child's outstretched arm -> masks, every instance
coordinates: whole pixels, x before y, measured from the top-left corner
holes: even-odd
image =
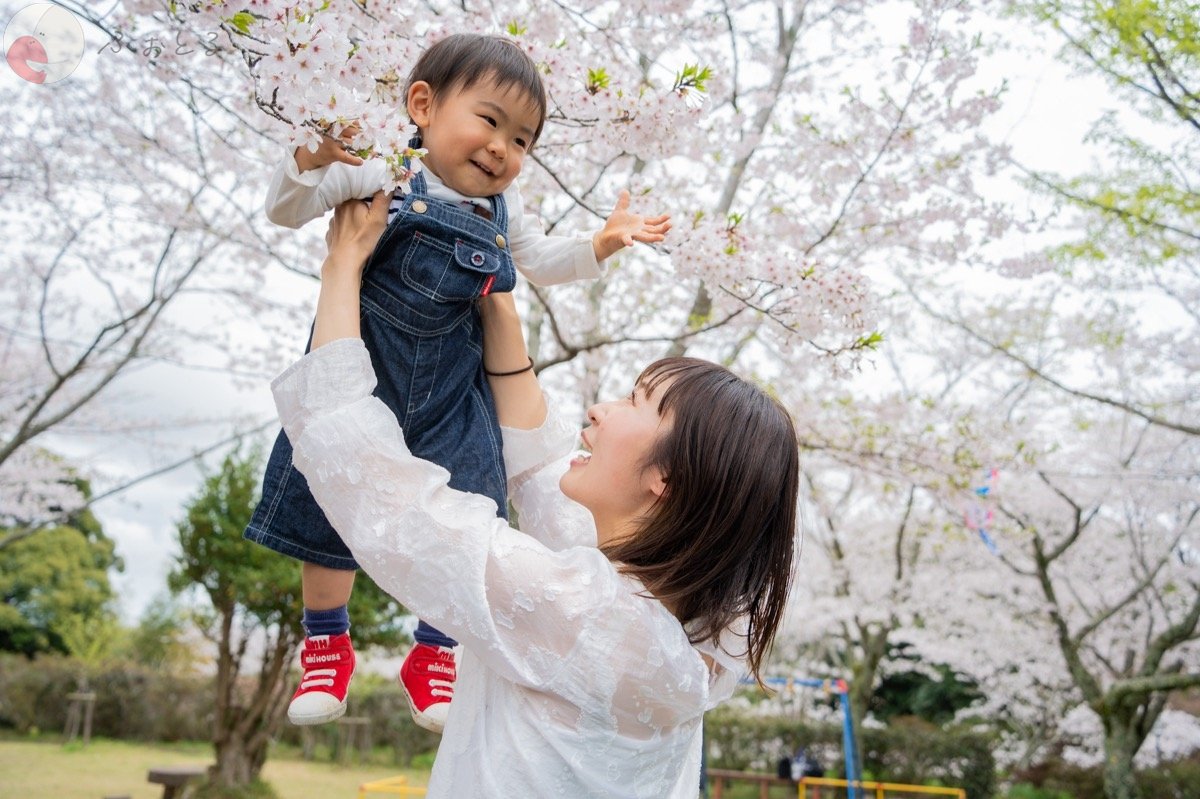
[[[386,180],[386,167],[380,158],[364,161],[346,150],[342,142],[326,135],[314,153],[303,147],[289,150],[276,169],[267,195],[266,212],[269,220],[284,227],[295,228],[322,216],[346,200],[370,197]],[[343,139],[354,132],[349,128]]]
[[[585,235],[577,237],[544,234],[538,217],[524,214],[520,193],[514,184],[505,194],[510,212],[509,230],[512,253],[518,269],[533,285],[544,286],[555,285],[573,281],[599,278],[603,272],[600,263],[607,257],[636,241],[651,243],[662,241],[670,227],[669,215],[649,217],[629,212],[630,197],[627,191],[622,192],[603,229],[591,236]]]
[[[632,213],[629,209],[631,196],[627,190],[622,190],[615,206],[602,229],[593,235],[593,247],[598,261],[604,260],[623,248],[632,246],[636,242],[653,243],[662,242],[670,228],[670,216],[665,214],[653,217]]]

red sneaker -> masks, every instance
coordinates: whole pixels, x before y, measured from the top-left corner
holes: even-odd
[[[346,695],[355,665],[355,656],[349,634],[344,633],[334,636],[314,636],[306,638],[300,656],[303,673],[301,682],[288,707],[288,718],[293,725],[311,725],[329,722],[341,717],[347,711]]]
[[[443,732],[456,678],[456,665],[454,651],[450,648],[418,643],[410,650],[401,667],[398,680],[407,698],[413,719],[422,728],[438,733]]]

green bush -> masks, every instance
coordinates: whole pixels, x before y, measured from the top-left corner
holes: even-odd
[[[965,789],[969,799],[989,799],[996,794],[996,764],[992,751],[995,741],[992,735],[964,727],[937,727],[916,719],[896,719],[886,728],[864,730],[860,746],[863,752],[864,768],[893,781],[917,784],[937,783]]]
[[[84,680],[96,697],[93,713],[92,735],[123,739],[151,741],[206,740],[210,737],[212,686],[209,678],[180,676],[132,663],[119,663],[96,667],[66,656],[44,655],[31,659],[16,655],[0,655],[0,726],[23,734],[36,730],[53,733],[64,730],[69,707],[66,696],[78,690]]]
[[[996,787],[992,736],[959,727],[942,729],[920,722],[898,720],[886,729],[865,729],[859,745],[862,751],[864,770],[875,777],[897,782],[919,784],[937,783],[966,789],[969,799],[989,799],[995,795]],[[727,708],[719,708],[706,715],[705,731],[711,767],[774,773],[777,760],[790,755],[798,746],[803,746],[832,774],[843,777],[842,730],[838,725],[805,723],[789,718],[752,716]]]
[[[1101,767],[1082,767],[1054,759],[1020,771],[1013,776],[1019,783],[1010,793],[1008,799],[1025,799],[1026,795],[1017,790],[1039,791],[1026,794],[1032,799],[1105,799]],[[1194,753],[1190,758],[1164,763],[1135,773],[1140,793],[1146,799],[1193,799],[1200,796],[1200,753]]]
[[[1005,795],[1005,799],[1074,799],[1069,793],[1053,789],[1049,789],[1036,787],[1027,783],[1020,783],[1012,787]]]
[[[1137,780],[1143,797],[1158,799],[1193,799],[1200,796],[1200,752],[1195,752],[1189,758],[1160,765],[1137,773]]]

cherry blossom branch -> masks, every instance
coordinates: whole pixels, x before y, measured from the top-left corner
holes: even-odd
[[[569,361],[581,354],[605,347],[629,343],[667,343],[676,344],[683,340],[702,335],[724,326],[739,316],[745,309],[738,309],[724,318],[700,328],[673,335],[653,336],[610,336],[592,340],[579,344],[570,344],[563,334],[553,309],[549,304],[543,292],[537,287],[530,284],[530,289],[544,310],[553,336],[562,353],[552,358],[542,360],[535,364],[535,371],[540,373],[543,369]]]
[[[1180,119],[1200,131],[1200,120],[1181,103],[1171,96],[1169,91],[1162,81],[1159,73],[1162,72],[1186,97],[1194,102],[1200,102],[1200,98],[1186,88],[1166,63],[1151,36],[1146,32],[1142,32],[1141,37],[1153,55],[1152,64],[1149,60],[1145,65],[1157,90],[1156,95],[1167,103]]]
[[[1048,374],[1027,359],[1013,352],[1007,347],[991,340],[960,319],[935,311],[909,286],[910,295],[932,318],[954,327],[965,333],[972,339],[998,354],[1019,365],[1031,375],[1059,390],[1072,396],[1109,406],[1130,414],[1154,425],[1193,436],[1200,436],[1200,427],[1182,422],[1176,422],[1149,412],[1127,402],[1069,386]]]
[[[756,112],[748,132],[743,138],[751,137],[759,142],[781,97],[804,18],[804,6],[796,11],[796,17],[791,25],[786,24],[782,4],[776,10],[777,43],[776,48],[776,64],[768,85],[768,100],[761,105]],[[745,152],[731,167],[726,177],[714,214],[719,218],[727,217],[735,196],[742,183],[746,168],[758,148],[757,143]],[[706,286],[702,283],[698,286],[687,320],[707,319],[712,310],[712,299]],[[673,356],[682,356],[687,348],[678,345],[668,353]]]
[[[1092,198],[1077,194],[1054,182],[1041,173],[1033,172],[1017,162],[1012,162],[1018,169],[1039,184],[1071,202],[1117,216],[1123,220],[1135,222],[1144,226],[1180,235],[1200,242],[1200,232],[1193,232],[1159,220],[1150,218],[1146,216],[1115,205],[1103,203]]]
[[[18,424],[15,433],[0,448],[0,464],[4,463],[19,447],[73,414],[93,399],[137,355],[144,340],[154,328],[154,323],[170,301],[174,293],[159,297],[157,290],[158,277],[179,229],[173,228],[169,233],[155,269],[155,276],[149,299],[131,313],[100,328],[84,351],[66,371],[58,373]],[[92,361],[114,349],[131,331],[131,325],[146,317],[125,352],[96,379],[91,387],[68,403],[63,409],[39,420],[39,415],[76,375],[80,375]],[[205,256],[201,255],[194,260],[176,284],[180,285],[193,273]],[[110,342],[104,342],[109,333],[119,330],[118,335]]]
[[[67,523],[72,516],[106,499],[121,494],[133,487],[198,461],[210,454],[243,440],[248,436],[255,436],[277,424],[277,420],[273,418],[253,427],[236,432],[189,455],[129,479],[90,497],[80,505],[75,506],[68,512],[62,512],[57,516],[41,520],[35,523],[26,523],[8,531],[0,540],[0,550],[46,529]]]

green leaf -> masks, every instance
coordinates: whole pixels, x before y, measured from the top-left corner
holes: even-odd
[[[251,27],[256,21],[256,17],[249,12],[243,11],[239,11],[225,21],[234,27],[244,35],[248,35]]]

